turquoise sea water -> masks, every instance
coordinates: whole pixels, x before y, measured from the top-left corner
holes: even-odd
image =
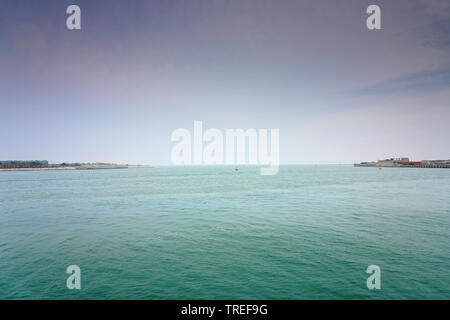
[[[389,168],[356,168],[349,166],[283,166],[276,176],[260,176],[257,167],[243,167],[236,173],[232,167],[165,167],[148,169],[67,171],[0,172],[0,299],[407,299],[450,299],[450,170],[441,169]],[[366,267],[373,264],[381,267],[381,290],[368,290],[366,286]],[[66,267],[74,264],[81,267],[81,290],[69,290],[66,286]]]

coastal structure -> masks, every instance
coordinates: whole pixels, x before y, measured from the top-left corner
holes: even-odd
[[[391,158],[377,161],[356,163],[353,165],[356,167],[405,167],[426,168],[450,168],[450,160],[430,160],[414,161],[410,161],[408,157],[404,157],[400,158]]]

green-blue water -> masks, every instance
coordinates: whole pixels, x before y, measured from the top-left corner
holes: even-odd
[[[283,166],[277,176],[259,176],[259,168],[243,167],[236,173],[232,167],[207,167],[72,171],[0,172],[0,299],[315,299],[450,299],[450,170],[441,169],[391,168],[356,168],[349,166]],[[368,290],[366,286],[366,267],[373,264],[381,267],[381,290]],[[69,290],[66,286],[66,267],[73,264],[81,267],[81,290]]]

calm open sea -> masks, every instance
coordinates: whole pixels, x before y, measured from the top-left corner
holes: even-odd
[[[0,172],[0,299],[377,299],[450,299],[450,169],[382,168],[355,168],[351,166],[282,166],[277,176],[260,176],[257,167],[243,167],[236,173],[233,167],[164,167],[147,169],[71,171]],[[367,290],[365,269],[373,263],[381,268],[381,290]],[[81,267],[81,290],[69,290],[66,286],[66,267],[74,264]]]

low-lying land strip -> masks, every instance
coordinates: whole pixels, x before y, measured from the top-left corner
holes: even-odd
[[[103,163],[71,163],[49,164],[47,160],[42,160],[22,161],[15,160],[11,161],[0,161],[0,171],[29,171],[52,170],[87,170],[110,169],[117,169],[140,168],[150,168],[153,166],[145,165],[131,165],[125,164]]]

